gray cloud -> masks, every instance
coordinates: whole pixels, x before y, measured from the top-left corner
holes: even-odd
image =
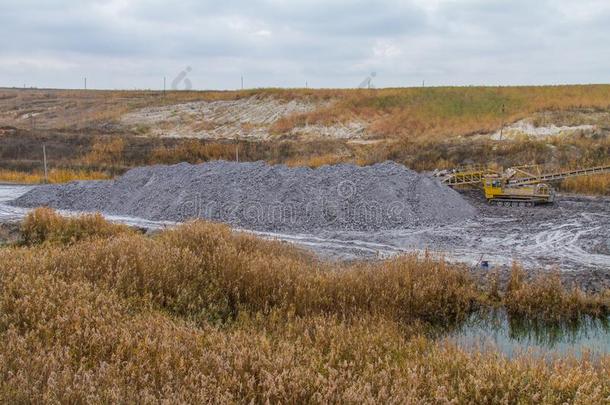
[[[531,84],[608,82],[610,74],[610,52],[606,44],[609,33],[610,3],[600,0],[566,1],[427,0],[396,1],[326,0],[195,1],[129,0],[5,0],[0,5],[0,86],[79,87],[86,75],[91,86],[102,88],[159,88],[165,75],[169,80],[186,66],[193,66],[190,78],[196,88],[237,88],[243,73],[247,87],[278,86],[301,86],[306,82],[315,87],[355,87],[372,71],[378,72],[376,86],[414,86],[425,80],[430,85],[453,84]]]

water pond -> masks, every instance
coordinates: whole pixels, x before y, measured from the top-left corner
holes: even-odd
[[[456,343],[459,347],[473,351],[497,350],[508,357],[514,357],[520,354],[536,355],[553,357],[574,356],[578,358],[585,356],[597,357],[610,354],[610,318],[596,319],[589,317],[583,317],[575,321],[556,323],[545,323],[512,319],[503,311],[494,311],[483,315],[479,314],[473,315],[463,324],[448,334],[447,339]]]

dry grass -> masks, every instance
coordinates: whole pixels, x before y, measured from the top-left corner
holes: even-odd
[[[62,148],[58,146],[52,158],[64,167],[98,172],[90,177],[104,176],[99,171],[110,171],[113,175],[135,165],[186,162],[198,163],[216,159],[234,160],[236,146],[229,141],[171,140],[139,136],[147,132],[145,124],[134,134],[116,125],[123,113],[139,108],[174,104],[200,100],[229,100],[251,97],[271,97],[284,100],[304,99],[322,101],[321,107],[309,113],[283,117],[270,128],[278,136],[271,140],[259,142],[239,141],[240,159],[245,161],[264,160],[269,162],[316,167],[339,162],[367,164],[393,159],[416,170],[430,170],[477,163],[507,166],[534,164],[547,164],[560,168],[606,164],[610,153],[610,139],[607,134],[610,104],[610,85],[585,86],[506,87],[454,87],[365,90],[260,89],[230,92],[175,91],[165,93],[154,91],[104,91],[0,90],[0,109],[21,114],[38,112],[31,130],[28,119],[16,119],[14,125],[25,129],[11,138],[11,144],[0,146],[0,167],[25,171],[40,167],[36,162],[40,161],[39,138],[22,148],[24,134],[36,137],[36,129],[63,128],[70,134],[74,128],[88,128],[87,133],[102,134],[86,142],[76,139],[74,147]],[[602,128],[591,135],[559,137],[546,140],[518,140],[495,142],[469,136],[498,130],[502,125],[532,116],[536,125],[569,125],[592,124]],[[291,140],[289,133],[293,128],[308,125],[330,125],[355,121],[367,123],[369,135],[382,141],[374,145],[356,145],[344,140]],[[593,194],[608,194],[608,176],[567,180],[563,190]],[[90,178],[82,172],[77,176],[66,176],[58,182],[74,178]],[[27,176],[17,173],[4,173],[7,179]],[[28,182],[40,180],[38,171]]]
[[[154,311],[136,310],[114,294],[86,283],[60,281],[49,275],[36,275],[27,270],[2,274],[3,292],[0,305],[5,315],[0,321],[2,345],[0,349],[0,398],[7,402],[154,402],[233,403],[237,402],[310,403],[348,402],[369,403],[467,402],[476,403],[561,403],[566,402],[603,403],[610,393],[607,377],[610,367],[607,357],[597,362],[566,360],[547,362],[525,357],[510,361],[492,354],[469,354],[449,345],[438,345],[428,339],[406,334],[392,322],[365,317],[349,322],[322,316],[300,318],[246,316],[230,328],[219,328],[207,325],[196,327]]]
[[[118,121],[122,114],[138,108],[168,105],[193,101],[231,100],[249,97],[271,97],[285,100],[304,99],[325,101],[324,106],[308,114],[300,114],[282,119],[273,126],[274,133],[286,133],[296,126],[311,124],[331,124],[355,119],[370,123],[373,133],[380,137],[449,137],[496,130],[504,123],[512,122],[541,111],[592,110],[607,110],[610,105],[610,86],[605,85],[571,86],[509,87],[453,87],[405,88],[370,90],[258,89],[239,91],[172,91],[165,93],[155,91],[6,90],[2,91],[0,106],[10,110],[16,107],[21,114],[29,112],[40,112],[40,105],[51,105],[56,107],[48,117],[44,111],[36,118],[43,127],[63,128],[94,126],[100,123]]]
[[[48,174],[48,183],[64,183],[77,180],[101,180],[108,179],[111,177],[107,173],[99,171],[82,170],[68,169],[51,169]],[[45,182],[45,177],[44,172],[39,171],[29,172],[24,172],[12,170],[0,170],[0,182],[18,183],[25,184],[36,184]]]
[[[577,320],[584,314],[596,316],[604,316],[610,313],[610,291],[594,296],[587,295],[578,288],[567,289],[562,283],[558,273],[547,274],[539,276],[528,282],[524,281],[525,275],[523,270],[515,266],[512,270],[506,293],[503,301],[509,315],[519,318],[527,318],[537,321],[549,322]]]
[[[324,165],[335,165],[341,163],[347,163],[344,156],[340,156],[336,154],[332,153],[328,153],[323,155],[312,156],[292,158],[285,162],[288,166],[293,167],[304,167],[317,168]],[[349,163],[353,163],[351,160]]]
[[[487,300],[464,270],[424,257],[410,256],[375,264],[358,264],[338,268],[284,244],[233,233],[225,226],[196,221],[152,238],[132,233],[110,232],[98,221],[87,217],[61,221],[49,211],[39,211],[28,218],[30,228],[47,230],[37,241],[48,240],[48,234],[72,234],[73,221],[91,229],[87,238],[59,238],[57,243],[0,249],[0,401],[7,402],[182,402],[327,403],[331,402],[384,403],[456,402],[461,403],[604,403],[610,394],[610,359],[607,355],[596,360],[559,359],[548,361],[526,356],[510,360],[493,352],[469,353],[423,336],[425,322],[454,322]],[[524,283],[513,282],[509,299],[527,302]]]
[[[57,243],[67,245],[91,237],[99,237],[106,238],[119,235],[132,233],[129,227],[119,224],[113,224],[105,220],[101,214],[84,214],[77,217],[63,217],[50,208],[37,208],[29,213],[22,222],[20,229],[24,245],[34,245],[46,243]]]
[[[198,163],[213,160],[231,160],[235,159],[237,148],[242,149],[242,159],[244,154],[243,146],[234,144],[208,143],[203,143],[194,139],[187,139],[170,148],[163,146],[159,146],[152,151],[150,158],[150,163],[163,163],[167,164],[172,163],[185,162]]]
[[[414,139],[423,137],[427,139],[439,137],[444,139],[462,135],[490,132],[497,130],[504,124],[519,120],[540,111],[587,109],[607,109],[610,105],[610,86],[604,85],[588,86],[505,87],[458,87],[412,88],[370,90],[349,90],[337,91],[334,96],[336,104],[308,113],[285,118],[276,124],[275,132],[288,132],[292,127],[310,124],[329,124],[357,119],[371,123],[371,130],[377,137]]]
[[[210,326],[194,327],[156,312],[134,311],[122,300],[112,294],[83,283],[68,283],[26,273],[2,277],[7,290],[21,299],[14,305],[12,296],[3,295],[1,305],[6,315],[0,322],[2,333],[0,398],[8,402],[81,402],[302,403],[410,403],[455,401],[465,403],[603,403],[610,393],[607,377],[610,367],[607,357],[598,362],[559,360],[548,362],[525,357],[510,361],[491,354],[469,354],[449,345],[438,345],[428,339],[404,334],[395,324],[375,318],[361,318],[348,323],[333,318],[316,316],[304,319],[246,317],[231,328],[223,329]]]
[[[104,165],[115,166],[123,163],[123,154],[125,146],[125,140],[119,137],[115,137],[108,139],[96,139],[93,143],[89,152],[82,158],[82,163],[89,165]]]
[[[346,319],[364,313],[400,320],[419,319],[434,323],[455,322],[466,317],[476,306],[478,291],[472,279],[460,270],[426,257],[408,256],[383,264],[369,264],[343,269],[320,263],[302,252],[278,242],[269,242],[250,236],[232,233],[228,227],[199,221],[163,233],[154,239],[125,232],[94,217],[63,219],[45,209],[33,212],[24,222],[25,239],[30,244],[45,241],[70,243],[86,238],[90,239],[61,249],[39,247],[40,254],[33,253],[31,267],[61,269],[57,275],[70,281],[88,281],[117,292],[122,296],[146,298],[156,307],[196,321],[235,319],[241,312],[268,313],[274,310],[281,310],[304,316],[315,314],[332,314]],[[24,251],[14,251],[2,258],[9,262],[22,255]],[[97,235],[105,238],[90,238]]]
[[[566,179],[561,186],[561,190],[572,193],[585,194],[606,195],[610,195],[610,174],[602,174],[599,175]]]
[[[197,101],[233,100],[248,97],[274,97],[288,100],[298,98],[302,98],[326,100],[338,92],[333,91],[262,89],[238,91],[170,91],[166,92],[156,91],[139,91],[62,90],[0,89],[0,110],[11,112],[4,118],[4,124],[31,129],[96,129],[105,124],[119,122],[123,115],[140,108],[169,105]],[[30,114],[36,114],[30,118]]]

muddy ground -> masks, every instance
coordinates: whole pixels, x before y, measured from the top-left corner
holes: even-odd
[[[589,291],[599,291],[610,287],[610,197],[559,196],[555,205],[520,209],[489,206],[478,191],[461,192],[480,212],[475,220],[450,223],[442,226],[371,233],[339,232],[316,235],[280,235],[281,238],[308,247],[324,257],[334,260],[355,260],[385,258],[397,254],[411,252],[427,252],[454,262],[464,263],[479,277],[483,278],[495,271],[499,274],[500,282],[504,285],[513,264],[517,264],[532,273],[559,271],[568,284],[574,283]],[[489,263],[490,269],[481,269],[483,260]]]
[[[499,248],[515,252],[515,259],[518,263],[539,262],[538,269],[545,271],[561,271],[563,281],[568,285],[575,285],[587,291],[598,292],[610,288],[610,197],[592,197],[569,195],[560,196],[557,203],[551,206],[518,209],[490,206],[481,198],[478,192],[465,193],[469,201],[476,205],[483,217],[506,219],[506,226],[497,227],[497,236],[493,236],[497,241]],[[505,287],[511,268],[506,264],[497,267],[500,284]],[[473,265],[473,273],[479,277],[489,277],[489,271]],[[486,230],[491,233],[495,227],[491,225]],[[521,237],[521,228],[525,231]]]

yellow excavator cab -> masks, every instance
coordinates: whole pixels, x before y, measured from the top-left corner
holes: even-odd
[[[485,196],[488,201],[492,199],[496,196],[502,194],[502,190],[504,183],[501,178],[495,177],[488,177],[483,179],[483,184],[484,188]]]

